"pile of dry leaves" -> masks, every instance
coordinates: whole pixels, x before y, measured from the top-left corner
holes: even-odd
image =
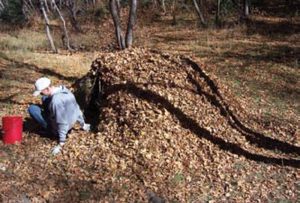
[[[216,78],[207,74],[202,67],[185,57],[136,48],[114,53],[103,54],[93,62],[90,72],[77,83],[77,94],[90,119],[98,133],[87,133],[75,130],[71,134],[62,154],[52,158],[49,152],[53,143],[46,139],[43,143],[35,144],[43,139],[39,137],[27,135],[22,145],[18,146],[3,147],[3,167],[1,176],[3,201],[14,195],[19,198],[43,201],[89,201],[94,200],[102,202],[158,202],[166,200],[168,202],[253,202],[260,200],[261,202],[283,200],[297,201],[299,188],[300,144],[270,131],[263,131],[255,121],[248,121],[246,114],[236,101],[228,89],[217,82]]]

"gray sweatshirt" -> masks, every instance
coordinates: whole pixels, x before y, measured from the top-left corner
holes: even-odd
[[[51,101],[49,105],[51,127],[53,131],[53,133],[58,134],[60,143],[64,143],[66,139],[66,136],[68,132],[73,126],[76,122],[77,121],[79,122],[82,127],[85,124],[82,112],[79,107],[73,94],[64,86],[60,86],[55,89],[51,99]]]

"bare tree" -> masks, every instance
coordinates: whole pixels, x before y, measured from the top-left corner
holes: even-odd
[[[124,49],[126,48],[125,43],[125,41],[122,33],[121,24],[118,8],[118,0],[110,0],[109,4],[110,10],[113,20],[115,28],[115,32],[117,40],[118,45],[120,49]]]
[[[200,8],[200,2],[197,0],[193,0],[194,5],[198,16],[201,24],[203,25],[201,26],[206,26],[207,24],[204,18],[203,14],[201,10],[203,8]]]
[[[8,1],[7,3],[7,0],[0,0],[0,13],[4,10],[7,5]]]
[[[46,11],[49,13],[50,12],[47,0],[44,0]]]
[[[34,11],[35,10],[35,6],[33,4],[31,0],[23,0],[23,5],[27,6],[29,10]]]
[[[250,0],[244,0],[243,4],[244,12],[244,17],[248,17],[250,13]]]
[[[63,43],[67,48],[70,52],[72,49],[70,46],[69,38],[68,33],[66,26],[66,23],[62,14],[60,11],[60,10],[56,4],[55,0],[52,0],[52,5],[53,3],[54,8],[58,14],[61,20],[63,25],[63,29],[64,33],[62,38],[63,42]]]
[[[121,7],[120,0],[116,0],[117,11],[119,16],[120,19],[120,13]]]
[[[160,0],[161,6],[164,13],[166,13],[166,11],[165,0]]]
[[[173,21],[172,19],[172,24],[175,25],[177,24],[177,17],[176,19],[177,13],[177,0],[173,0],[172,2],[172,6],[171,6]]]
[[[126,47],[128,48],[132,46],[133,36],[133,28],[135,24],[136,20],[137,1],[138,0],[131,0],[130,10],[128,23],[126,35]]]
[[[1,1],[3,0],[0,0],[0,10],[3,10],[5,7],[3,2]]]
[[[45,9],[44,2],[43,0],[40,0],[40,8],[44,17],[46,26],[46,33],[51,46],[53,52],[56,53],[57,53],[57,50],[54,43],[50,30],[50,25],[48,17]]]
[[[130,0],[130,10],[127,28],[126,36],[124,38],[121,26],[120,13],[120,4],[119,0],[110,0],[109,3],[110,10],[113,20],[115,28],[115,32],[119,48],[122,49],[128,48],[132,46],[133,36],[133,28],[136,22],[136,20],[137,0]]]
[[[152,0],[152,6],[155,11],[158,7],[160,11],[161,10],[164,14],[166,13],[165,0]]]
[[[216,16],[215,21],[216,19],[216,25],[219,26],[220,24],[220,20],[221,6],[221,1],[223,0],[217,0],[217,9]]]
[[[28,0],[28,1],[32,8],[36,8],[35,7],[33,3],[32,0]]]
[[[4,9],[7,3],[8,2],[4,0],[0,0],[0,8],[3,9]]]
[[[32,8],[30,4],[25,0],[23,0],[22,9],[22,11],[26,18],[27,18],[34,12],[34,8]],[[0,5],[0,9],[1,11],[1,7]]]
[[[69,0],[67,1],[66,2],[66,6],[69,12],[70,16],[70,20],[71,24],[75,30],[77,32],[81,32],[81,28],[77,20],[77,15],[78,9],[77,0]]]

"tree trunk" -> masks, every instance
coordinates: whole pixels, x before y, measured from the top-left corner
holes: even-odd
[[[178,0],[173,0],[172,5],[172,18],[173,16],[172,24],[175,25],[177,24],[176,13],[177,15],[177,2],[176,1]]]
[[[115,33],[117,38],[117,42],[120,49],[126,49],[125,42],[122,32],[120,18],[118,13],[118,9],[117,0],[110,0],[109,2],[110,10],[113,20],[115,28]]]
[[[250,12],[250,0],[244,0],[244,16],[247,17],[249,16]]]
[[[35,7],[31,0],[28,0],[30,5],[33,10],[35,9]]]
[[[7,2],[6,1],[0,0],[0,12],[4,10],[7,5]]]
[[[30,11],[34,12],[35,11],[35,7],[32,2],[31,0],[26,1],[28,0],[26,0],[21,1],[23,2],[23,6],[24,4]]]
[[[138,0],[131,0],[130,10],[128,23],[126,37],[126,47],[128,48],[132,46],[133,36],[133,28],[135,24],[136,20],[137,1]]]
[[[77,20],[77,15],[76,17],[77,9],[77,5],[76,0],[69,0],[67,4],[66,4],[69,11],[70,17],[70,21],[72,26],[75,30],[77,32],[82,32],[81,28]]]
[[[58,7],[55,2],[55,0],[52,0],[52,2],[54,6],[54,8],[57,12],[58,13],[61,20],[63,24],[63,28],[64,34],[62,38],[63,42],[63,43],[69,51],[72,51],[72,48],[70,47],[69,38],[67,30],[66,25],[64,18],[61,13]]]
[[[166,12],[165,0],[161,0],[161,5],[164,15]]]
[[[199,4],[197,0],[193,0],[194,5],[199,18],[200,22],[202,25],[202,26],[206,26],[206,22],[204,18],[201,10],[199,6]]]
[[[0,0],[0,10],[3,10],[4,9],[4,5],[2,1],[3,0]]]
[[[156,9],[158,6],[158,0],[152,0],[152,5],[153,9]]]
[[[44,3],[43,0],[40,0],[40,7],[45,20],[46,28],[46,33],[51,46],[53,52],[56,53],[57,53],[57,50],[54,43],[53,39],[51,35],[50,29],[50,25],[48,17],[44,7]]]
[[[77,33],[78,32],[82,32],[81,28],[77,20],[76,13],[77,11],[73,9],[68,10],[70,11],[70,18],[71,24]]]
[[[47,0],[44,0],[45,4],[46,11],[49,13],[50,11],[48,5]]]
[[[121,7],[120,0],[116,0],[116,3],[118,16],[120,19],[120,13]]]
[[[217,26],[220,26],[220,18],[221,4],[221,0],[217,0],[217,7],[216,18],[216,22],[215,22]]]
[[[25,16],[28,18],[30,14],[31,15],[32,14],[34,10],[32,8],[29,3],[25,0],[23,0],[23,3],[22,10]],[[0,11],[1,9],[1,0],[0,1]]]

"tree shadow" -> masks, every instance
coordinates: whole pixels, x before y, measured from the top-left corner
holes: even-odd
[[[275,22],[267,22],[266,20],[248,19],[246,21],[247,29],[247,33],[250,34],[259,34],[263,35],[272,36],[276,37],[276,35],[287,35],[298,34],[300,31],[300,24],[287,21]]]
[[[125,186],[115,184],[111,181],[107,181],[99,187],[99,183],[94,180],[84,180],[76,179],[75,175],[70,178],[65,175],[57,175],[53,178],[55,185],[58,189],[58,193],[47,201],[48,202],[116,202],[116,198],[118,198],[118,195],[125,190],[127,190]],[[156,194],[152,193],[151,195],[148,195],[148,201],[152,203],[151,198],[158,199]],[[100,170],[91,169],[93,173],[102,173],[98,171]],[[136,176],[137,180],[139,175],[137,172]],[[138,202],[137,200],[133,202]]]
[[[294,16],[298,15],[296,14],[299,10],[300,6],[300,2],[296,0],[286,0],[284,1],[257,1],[255,2],[255,6],[259,8],[259,9],[262,13],[266,13],[272,16],[281,17],[291,16],[296,15]]]
[[[55,187],[56,189],[55,193],[46,197],[41,197],[35,201],[41,202],[39,201],[46,202],[81,202],[92,201],[99,202],[105,198],[110,197],[114,191],[110,190],[112,186],[108,184],[102,189],[97,188],[97,182],[93,180],[84,180],[76,179],[76,176],[74,174],[68,175],[72,177],[68,177],[63,173],[58,175],[56,174],[46,178],[51,180],[49,184]],[[30,181],[25,182],[24,184],[27,185],[32,181],[40,185],[39,186],[38,191],[34,189],[31,191],[27,189],[22,192],[25,194],[23,198],[21,197],[11,196],[9,193],[8,196],[12,200],[7,202],[32,202],[29,200],[42,191],[49,191],[49,188],[44,184],[45,180],[38,177],[40,176],[33,176]],[[30,196],[25,196],[30,193]],[[112,195],[117,195],[116,193]]]
[[[157,41],[157,42],[169,44],[167,43],[176,43],[185,42],[194,41],[198,39],[194,36],[191,36],[187,38],[187,36],[183,33],[179,35],[180,34],[174,35],[162,35],[162,33],[159,33],[154,36]]]
[[[261,162],[278,165],[285,165],[300,168],[300,160],[294,159],[278,158],[268,157],[263,155],[255,154],[247,151],[236,144],[224,141],[224,140],[211,134],[207,129],[203,128],[193,119],[189,117],[180,109],[172,104],[165,98],[150,90],[145,90],[137,86],[138,84],[129,82],[126,84],[118,84],[110,86],[105,86],[104,98],[119,91],[124,91],[140,99],[145,100],[151,103],[162,106],[178,119],[182,127],[188,129],[200,138],[205,138],[222,149],[238,155],[243,156],[248,159]],[[211,104],[219,109],[223,117],[228,121],[229,125],[240,133],[252,144],[258,147],[270,150],[278,150],[284,153],[289,154],[300,155],[300,147],[294,146],[288,143],[268,137],[245,126],[234,114],[230,109],[228,105],[223,98],[217,86],[202,70],[197,64],[188,58],[182,57],[182,61],[198,74],[206,83],[211,90],[212,94],[203,91],[199,83],[189,74],[188,79],[196,88],[197,94],[205,96]],[[162,57],[168,57],[167,55]],[[176,63],[178,62],[172,61]]]
[[[64,80],[72,82],[76,80],[77,79],[76,77],[66,76],[63,75],[54,71],[49,68],[45,67],[44,68],[40,68],[37,66],[33,64],[26,63],[15,60],[8,57],[4,53],[0,52],[0,60],[3,59],[9,62],[14,65],[15,70],[12,70],[18,72],[19,77],[18,78],[15,74],[13,77],[13,79],[18,81],[21,82],[27,82],[32,83],[33,78],[30,75],[29,71],[33,71],[37,73],[39,73],[43,75],[56,77],[57,78],[61,80]],[[12,71],[9,69],[0,69],[0,76],[3,76],[8,74],[3,74],[7,71]],[[5,78],[8,79],[10,78]]]
[[[49,201],[52,202],[75,202],[90,201],[94,201],[98,202],[112,195],[113,191],[111,186],[106,186],[103,190],[99,190],[96,186],[97,182],[92,180],[88,181],[84,180],[70,180],[66,178],[62,177],[60,177],[56,179],[56,185],[57,185],[62,189],[59,191],[64,191],[57,194],[56,194],[54,198]],[[65,188],[69,188],[66,191]]]
[[[256,64],[260,61],[264,62],[281,63],[286,64],[287,62],[291,63],[290,65],[292,68],[295,64],[295,62],[298,58],[296,57],[300,55],[300,51],[299,48],[295,48],[290,46],[282,45],[274,45],[270,47],[264,47],[264,45],[257,47],[248,47],[246,51],[242,53],[240,52],[238,53],[234,51],[229,51],[224,53],[223,57],[226,58],[231,58],[246,61],[251,64]]]
[[[224,58],[243,62],[243,66],[227,67],[219,71],[219,74],[227,73],[233,74],[230,79],[236,79],[232,82],[240,81],[244,81],[246,85],[250,87],[254,92],[252,93],[257,93],[257,90],[261,90],[268,93],[267,95],[279,101],[284,101],[284,103],[297,103],[298,99],[300,96],[300,90],[297,85],[298,79],[297,74],[293,74],[298,68],[298,63],[299,59],[296,57],[300,55],[300,49],[287,46],[272,46],[267,48],[262,47],[260,48],[250,48],[244,53],[231,51],[224,53],[223,57],[219,59],[216,63],[223,63]],[[258,76],[258,71],[257,64],[261,64],[266,67],[258,67],[264,69],[264,74],[271,76],[270,80],[265,80]],[[257,77],[250,78],[248,72],[252,71],[252,69]],[[287,66],[291,71],[285,70]],[[253,51],[256,55],[252,55]]]
[[[201,69],[197,64],[187,59],[187,61],[192,67],[195,70],[199,73],[200,77],[204,78],[205,81],[213,92],[214,96],[202,90],[201,86],[197,82],[189,73],[188,77],[189,81],[196,87],[198,94],[206,97],[211,104],[217,107],[220,111],[222,116],[227,120],[231,127],[235,129],[243,135],[250,143],[255,145],[258,147],[264,148],[270,150],[279,150],[284,153],[291,154],[295,154],[300,155],[300,148],[292,145],[266,136],[260,133],[254,131],[242,124],[239,120],[233,113],[230,109],[228,104],[225,102],[220,93],[217,86],[214,83]],[[219,97],[219,101],[218,98],[216,98]]]
[[[300,160],[293,159],[277,158],[269,157],[262,155],[252,153],[245,150],[236,144],[225,141],[222,139],[211,134],[207,129],[200,127],[198,123],[193,119],[189,117],[180,109],[176,107],[163,97],[154,92],[149,90],[145,90],[137,86],[133,83],[129,83],[125,84],[116,84],[106,88],[105,94],[108,95],[113,94],[119,91],[124,91],[138,98],[163,107],[167,110],[174,116],[178,119],[182,127],[188,129],[200,138],[203,138],[211,142],[216,145],[221,149],[246,158],[254,161],[263,162],[268,164],[288,166],[300,168]],[[268,148],[270,146],[264,144],[266,143],[261,143],[259,146]],[[297,152],[293,151],[291,152],[296,153],[300,151],[296,146],[292,148],[297,148]],[[255,143],[261,141],[261,139],[259,140],[254,139]],[[242,129],[249,131],[252,133],[255,133],[248,129]],[[286,151],[290,152],[291,150]]]

